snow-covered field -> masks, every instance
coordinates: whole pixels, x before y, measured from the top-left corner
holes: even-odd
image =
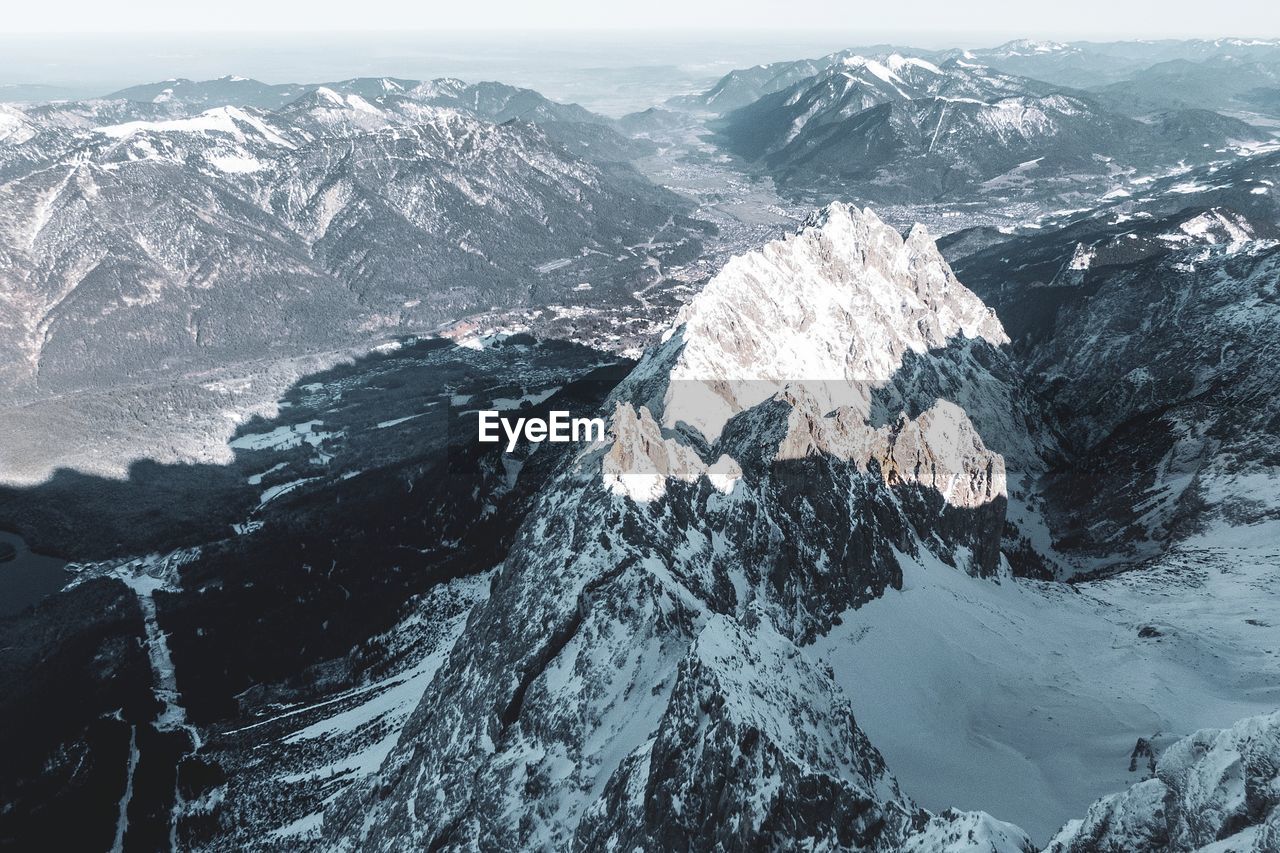
[[[1140,780],[1147,771],[1145,759],[1130,773],[1129,760],[1138,737],[1181,736],[1203,727],[1222,727],[1280,705],[1280,523],[1224,530],[1186,542],[1165,558],[1138,570],[1076,586],[1007,579],[998,584],[964,575],[924,554],[919,561],[903,556],[904,588],[845,615],[844,622],[812,650],[831,665],[852,702],[857,720],[883,754],[907,793],[928,808],[980,809],[1024,827],[1041,844],[1066,820],[1081,815],[1093,800]]]

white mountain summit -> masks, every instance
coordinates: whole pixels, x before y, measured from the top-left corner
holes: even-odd
[[[1004,460],[986,447],[962,408],[944,400],[926,402],[929,408],[916,419],[905,416],[877,426],[873,421],[873,397],[900,371],[907,353],[922,356],[958,340],[983,340],[995,347],[1009,342],[996,315],[958,281],[922,225],[913,228],[906,240],[869,210],[834,203],[811,217],[798,232],[731,261],[680,314],[675,327],[638,372],[666,370],[666,387],[661,406],[661,426],[669,431],[684,427],[714,445],[732,418],[773,398],[792,406],[784,437],[776,445],[775,459],[792,459],[823,452],[856,463],[863,472],[873,459],[886,478],[923,479],[958,506],[977,506],[1005,493]],[[660,438],[651,412],[620,401],[615,416],[616,443],[605,461],[605,476],[612,488],[639,500],[660,496],[667,475],[689,480],[708,468],[678,437]],[[737,461],[722,455],[709,473],[726,492],[736,480]]]

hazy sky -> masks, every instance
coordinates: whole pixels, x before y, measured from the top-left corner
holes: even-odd
[[[128,0],[122,4],[95,0],[46,0],[8,4],[0,20],[0,33],[62,32],[293,31],[491,29],[672,29],[841,30],[888,36],[927,35],[932,40],[944,34],[1023,35],[1035,37],[1116,39],[1130,37],[1197,36],[1280,37],[1280,3],[1273,0],[1037,0],[908,0],[636,0],[358,0],[221,0],[188,4],[171,0]]]
[[[271,82],[310,82],[382,75],[422,79],[448,75],[472,81],[501,80],[613,115],[644,108],[678,94],[704,90],[727,71],[764,62],[821,56],[842,48],[890,43],[907,48],[991,47],[1013,38],[1118,40],[1137,38],[1280,38],[1280,0],[874,0],[412,0],[126,0],[120,3],[80,0],[10,2],[0,15],[0,100],[42,100],[103,95],[130,85],[175,77],[206,79],[234,73]]]

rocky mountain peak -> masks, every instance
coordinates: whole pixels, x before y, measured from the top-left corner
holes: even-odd
[[[671,370],[662,423],[671,428],[681,421],[698,430],[709,442],[716,439],[730,417],[773,396],[789,383],[801,383],[824,406],[867,404],[868,384],[888,381],[900,369],[905,352],[921,353],[945,347],[955,338],[982,339],[997,347],[1010,341],[995,314],[957,280],[923,226],[913,227],[906,240],[870,210],[835,202],[809,218],[798,232],[731,261],[679,315],[681,350]]]
[[[858,726],[828,667],[803,649],[850,611],[903,586],[903,563],[928,551],[960,571],[987,578],[999,573],[1007,500],[1003,457],[988,448],[967,412],[1003,406],[1002,382],[986,369],[1007,339],[996,317],[955,278],[922,227],[903,237],[869,211],[834,203],[796,233],[733,261],[684,309],[678,325],[613,392],[612,438],[566,453],[530,510],[490,588],[376,776],[347,792],[324,827],[334,849],[462,848],[583,849],[773,849],[796,837],[822,849],[923,850],[957,832],[989,839],[1000,853],[1027,850],[1025,835],[980,813],[931,816],[908,799]]]
[[[636,373],[657,385],[651,407],[618,401],[613,417],[613,443],[602,461],[602,477],[611,491],[644,503],[662,497],[670,480],[692,483],[705,475],[719,492],[732,493],[744,470],[763,470],[776,462],[823,455],[849,463],[860,473],[877,472],[887,484],[914,483],[936,491],[947,503],[961,507],[979,507],[1007,494],[1004,458],[987,447],[963,407],[930,390],[897,416],[874,417],[876,394],[900,372],[906,354],[944,350],[956,339],[999,345],[1009,342],[997,317],[957,280],[924,227],[916,225],[905,239],[872,212],[836,202],[813,215],[798,232],[730,262],[682,312],[677,327]],[[761,414],[750,421],[751,442],[720,440],[730,420],[771,400],[787,406],[785,416]],[[940,357],[941,373],[961,377],[960,366]],[[695,446],[699,437],[713,447],[706,458]]]

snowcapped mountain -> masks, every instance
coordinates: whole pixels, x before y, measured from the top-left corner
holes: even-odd
[[[1262,141],[1267,135],[1239,121],[1221,116],[1170,114],[1148,124],[1109,112],[1088,97],[1025,78],[1011,77],[958,57],[937,65],[925,59],[894,54],[884,58],[846,57],[825,71],[729,114],[719,136],[727,149],[757,163],[794,191],[846,186],[860,197],[905,202],[990,194],[1051,196],[1056,192],[1077,192],[1082,182],[1110,180],[1117,170],[1206,158],[1226,145]],[[1037,179],[1030,184],[1019,179],[1030,170]]]
[[[6,126],[17,122],[53,137],[61,150],[74,146],[74,132],[137,121],[159,121],[195,117],[208,111],[228,107],[263,113],[279,111],[278,124],[301,119],[309,110],[326,109],[357,113],[344,118],[367,130],[373,114],[381,114],[380,125],[412,123],[430,107],[448,108],[490,123],[501,124],[512,120],[538,124],[564,145],[574,147],[588,159],[628,159],[618,152],[629,151],[627,139],[614,131],[616,123],[574,104],[555,103],[534,91],[495,82],[471,84],[452,78],[424,81],[385,77],[352,79],[322,84],[267,84],[247,78],[226,77],[208,81],[172,80],[130,88],[95,99],[58,101],[6,106]],[[331,117],[337,131],[343,126],[337,115]],[[597,154],[584,142],[592,142],[602,150]]]
[[[940,66],[952,61],[986,66],[991,70],[1077,90],[1096,90],[1117,95],[1116,104],[1124,104],[1125,89],[1147,89],[1141,101],[1129,100],[1127,106],[1143,103],[1147,112],[1187,105],[1221,109],[1225,99],[1212,96],[1212,79],[1227,87],[1218,94],[1244,92],[1267,85],[1265,76],[1258,84],[1253,76],[1280,59],[1280,40],[1227,38],[1211,40],[1080,42],[1016,39],[992,48],[929,50],[891,45],[876,45],[845,49],[819,58],[776,62],[729,72],[704,93],[671,99],[670,107],[724,114],[828,70],[851,57],[868,56],[882,61],[894,54],[915,56]],[[1180,73],[1193,88],[1194,97],[1185,100],[1176,90],[1159,91],[1157,80]],[[1235,67],[1238,77],[1232,81],[1221,69]]]
[[[98,802],[119,802],[125,793],[101,767],[135,754],[137,805],[65,826],[58,818],[73,793],[51,798],[21,826],[55,828],[57,838],[100,838],[104,823],[136,842],[167,830],[196,850],[240,843],[398,848],[409,841],[604,847],[615,841],[656,849],[677,834],[734,845],[770,844],[794,837],[865,849],[930,851],[959,832],[1022,853],[1031,843],[1016,829],[977,812],[926,813],[905,794],[853,718],[853,698],[806,648],[854,608],[901,586],[902,569],[924,559],[983,586],[1010,575],[1002,554],[1009,471],[978,430],[1016,457],[1019,393],[996,348],[1007,340],[997,319],[955,279],[922,228],[903,238],[868,211],[833,205],[795,234],[729,265],[681,317],[679,329],[602,401],[598,385],[570,381],[600,359],[589,351],[514,339],[475,350],[420,343],[300,383],[273,425],[247,425],[235,442],[237,464],[170,473],[203,507],[200,534],[243,512],[233,537],[175,544],[173,526],[125,523],[156,511],[113,499],[106,518],[56,486],[9,498],[39,514],[87,513],[79,548],[129,529],[124,553],[156,547],[168,556],[108,559],[79,567],[79,583],[58,602],[69,625],[80,606],[100,606],[112,622],[88,621],[47,693],[75,690],[99,642],[129,642],[148,653],[122,661],[120,679],[91,678],[90,700],[42,728],[23,754],[23,774],[64,743],[72,756],[45,765],[67,792],[100,791]],[[573,398],[612,414],[613,436],[597,445],[471,457],[466,416],[440,406],[564,405]],[[18,680],[65,640],[42,635],[23,640]],[[13,801],[32,802],[46,791],[18,772]],[[782,321],[766,325],[757,301],[770,292]],[[122,697],[121,715],[94,727],[101,709]]]
[[[621,125],[573,104],[558,104],[533,91],[491,82],[468,84],[450,77],[427,82],[403,80],[360,78],[317,87],[278,110],[279,118],[314,135],[345,135],[354,131],[420,123],[439,109],[446,109],[496,124],[515,122],[535,124],[550,139],[583,159],[595,162],[627,162],[650,152],[649,146],[620,134]]]
[[[1133,741],[1201,717],[1207,710],[1158,699],[1177,683],[1194,693],[1221,689],[1220,715],[1267,705],[1276,694],[1254,695],[1249,667],[1232,676],[1202,664],[1214,655],[1261,655],[1272,632],[1206,636],[1199,583],[1211,584],[1223,608],[1264,612],[1277,593],[1262,535],[1257,567],[1233,576],[1233,560],[1210,534],[1175,547],[1139,572],[1070,586],[1008,579],[1009,543],[999,541],[1010,500],[994,445],[1018,446],[1003,429],[1027,439],[1025,413],[1001,424],[994,416],[1010,391],[991,369],[1005,332],[971,292],[958,285],[919,230],[904,240],[867,212],[836,205],[814,218],[800,233],[729,264],[683,312],[677,329],[612,393],[612,437],[601,445],[558,455],[554,482],[535,498],[508,557],[380,770],[346,793],[324,822],[324,842],[344,848],[389,848],[410,839],[442,848],[481,844],[661,849],[675,837],[698,838],[697,847],[766,845],[784,838],[865,849],[948,850],[962,838],[998,851],[1039,849],[1022,830],[984,814],[946,810],[930,816],[908,799],[918,787],[935,803],[982,795],[1033,820],[1041,838],[1092,798],[1125,785]],[[966,407],[946,403],[933,382],[961,376]],[[955,705],[926,699],[946,671],[958,685]],[[893,385],[895,402],[868,418],[860,402]],[[962,741],[941,787],[938,742]],[[937,662],[901,699],[903,668]],[[977,718],[953,713],[991,694],[1004,697]],[[904,763],[909,785],[873,745],[879,736]],[[1055,740],[1069,738],[1065,753],[1018,758]],[[1246,536],[1258,518],[1218,518]],[[1196,565],[1206,578],[1170,585]],[[1084,642],[1080,657],[1061,660],[1062,649]],[[1089,663],[1116,655],[1115,674]],[[918,352],[932,370],[902,367]],[[845,716],[844,701],[879,734]],[[1099,743],[1094,727],[1119,731]],[[1138,670],[1153,683],[1134,690]],[[852,529],[828,519],[857,519]]]
[[[893,54],[883,60],[855,55],[843,57],[828,69],[738,110],[730,118],[729,133],[733,138],[746,137],[736,143],[736,151],[751,159],[778,151],[794,140],[798,133],[845,120],[877,105],[928,98],[987,100],[1009,95],[1027,94],[1024,81],[961,65],[955,60],[945,70],[924,59]],[[1047,93],[1052,87],[1040,86],[1041,91]]]
[[[1004,58],[1060,54],[1068,52],[1078,52],[1079,49],[1060,42],[1026,39],[1015,39],[988,51],[991,56]]]
[[[297,352],[397,330],[427,329],[478,311],[586,298],[570,294],[580,282],[596,280],[590,298],[607,299],[647,273],[648,257],[689,251],[697,244],[687,202],[650,184],[629,166],[577,156],[545,131],[580,139],[579,152],[614,131],[589,123],[507,121],[508,114],[552,115],[539,95],[493,85],[474,87],[447,81],[419,86],[421,99],[403,94],[399,83],[371,101],[354,91],[318,87],[275,112],[229,105],[187,114],[173,106],[144,105],[143,117],[97,102],[4,113],[13,141],[0,154],[0,258],[3,381],[8,389],[58,390],[119,381],[131,376]],[[430,101],[463,101],[503,124]],[[106,115],[110,121],[85,128],[81,124]],[[564,107],[564,114],[580,119],[581,108]]]
[[[1140,81],[1148,73],[1164,65],[1188,67],[1202,64],[1210,66],[1223,61],[1230,62],[1269,63],[1280,57],[1280,42],[1266,39],[1225,38],[1212,40],[1197,39],[1187,40],[1058,43],[1021,39],[992,48],[955,52],[962,56],[1005,72],[1079,88],[1112,87],[1122,91],[1127,80]],[[1220,97],[1213,101],[1213,108],[1222,108],[1224,100]]]
[[[168,555],[83,565],[81,583],[56,599],[62,635],[33,634],[28,622],[0,624],[24,651],[12,677],[27,680],[55,650],[75,648],[42,691],[81,691],[86,703],[38,728],[21,767],[38,767],[45,744],[67,745],[51,768],[60,792],[23,781],[13,801],[46,803],[29,820],[42,827],[85,799],[116,804],[124,795],[109,767],[136,766],[135,808],[83,817],[84,838],[117,825],[135,841],[169,831],[193,850],[246,844],[394,850],[408,844],[665,849],[680,837],[700,848],[786,845],[790,841],[882,851],[1037,850],[1068,817],[1088,815],[1054,841],[1077,851],[1153,819],[1150,797],[1123,795],[1123,809],[1087,804],[1136,782],[1130,752],[1183,767],[1172,742],[1211,719],[1235,720],[1275,706],[1272,605],[1279,593],[1264,514],[1204,513],[1206,524],[1127,573],[1068,585],[1048,580],[1063,557],[1051,544],[1037,481],[1081,433],[1073,420],[1048,425],[1010,349],[1022,341],[956,276],[922,227],[902,236],[869,211],[832,204],[794,233],[730,262],[680,314],[676,329],[604,398],[598,385],[577,399],[611,417],[605,442],[475,458],[439,449],[469,433],[463,406],[560,405],[599,355],[516,339],[475,350],[420,344],[300,383],[274,425],[248,426],[237,440],[236,492],[217,465],[190,485],[217,526],[231,506],[249,513],[232,538],[173,547],[171,527],[140,530]],[[1256,252],[1251,222],[1225,210],[1160,223],[1142,250]],[[1223,828],[1265,839],[1264,816],[1226,789]],[[120,659],[117,678],[86,674],[98,644],[124,643],[148,653]],[[1266,749],[1232,736],[1250,756],[1249,801],[1266,804]],[[1104,377],[1117,337],[1078,347]],[[249,143],[269,116],[219,114]],[[1065,267],[1094,244],[1075,233],[1056,237]],[[86,512],[53,488],[38,513]],[[1180,798],[1201,796],[1171,769],[1164,784]],[[1088,270],[1126,263],[1101,244]],[[123,524],[85,524],[84,536],[113,537]],[[116,499],[112,513],[143,512]],[[395,429],[394,451],[377,437]]]
[[[104,96],[96,102],[130,102],[136,110],[163,110],[171,114],[191,115],[220,105],[273,111],[294,103],[301,97],[324,90],[343,96],[353,96],[385,107],[396,102],[409,101],[423,105],[451,107],[495,123],[518,119],[532,122],[563,121],[608,124],[608,120],[574,104],[557,103],[532,90],[495,82],[467,83],[452,77],[426,81],[386,77],[355,78],[320,84],[268,84],[248,78],[229,76],[214,80],[196,81],[184,79],[170,80],[128,88]]]
[[[788,61],[757,65],[751,68],[731,71],[704,93],[674,98],[669,105],[677,108],[703,110],[721,115],[749,104],[764,96],[786,88],[800,81],[820,73],[839,60],[839,53],[821,59]]]
[[[495,123],[517,120],[542,123],[555,122],[589,123],[608,125],[608,120],[575,104],[562,104],[549,100],[535,91],[495,82],[468,84],[451,77],[414,85],[405,93],[413,99],[436,106],[445,106],[472,113]]]
[[[0,106],[0,393],[17,409],[60,404],[0,448],[9,458],[74,431],[60,417],[102,420],[82,456],[98,454],[97,433],[173,444],[181,418],[235,430],[200,462],[144,460],[111,478],[65,467],[26,486],[0,485],[0,546],[21,535],[67,585],[0,619],[0,845],[64,850],[868,850],[876,853],[1275,853],[1280,848],[1280,148],[1244,122],[1204,108],[1134,109],[1065,80],[1105,86],[1161,63],[1187,70],[1187,104],[1207,69],[1265,65],[1278,47],[1234,39],[1194,43],[1058,44],[1020,40],[992,49],[918,53],[883,47],[732,72],[704,95],[613,121],[513,86],[370,76],[323,84],[169,80],[96,100]],[[478,412],[531,417],[565,410],[607,422],[604,437],[576,444],[475,442]],[[639,361],[547,336],[593,312],[613,346],[645,342]],[[826,202],[815,213],[774,192],[890,202],[881,210]],[[0,592],[25,550],[0,547]],[[263,391],[252,416],[237,408],[242,384]],[[1242,110],[1253,77],[1223,95]]]
[[[1006,339],[997,319],[954,279],[922,230],[905,241],[871,213],[835,204],[790,237],[729,264],[687,308],[670,339],[650,353],[612,395],[612,436],[597,446],[561,454],[556,477],[538,496],[504,564],[379,772],[344,798],[326,820],[326,839],[342,848],[385,849],[404,844],[660,848],[671,833],[701,839],[697,845],[766,846],[784,837],[873,850],[899,850],[919,832],[944,838],[939,822],[989,828],[988,819],[952,814],[932,821],[900,792],[877,753],[862,737],[830,675],[801,649],[845,611],[901,585],[901,560],[932,552],[964,576],[1008,573],[999,554],[1006,496],[1003,458],[987,447],[962,408],[939,397],[948,381],[978,395],[1000,393],[1002,384],[984,366]],[[778,304],[766,332],[757,298],[767,287]]]

